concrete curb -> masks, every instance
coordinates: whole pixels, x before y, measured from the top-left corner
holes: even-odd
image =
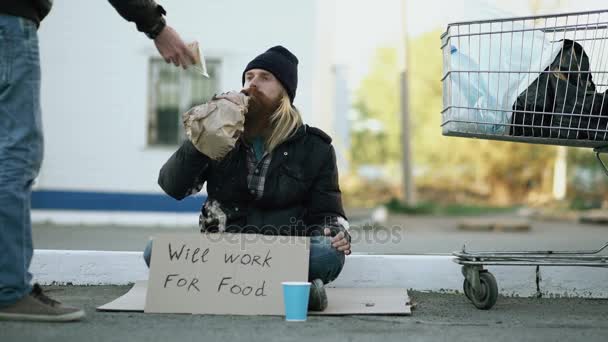
[[[99,251],[69,250],[47,250],[35,249],[30,269],[35,281],[42,284],[105,285],[125,285],[139,280],[148,278],[148,270],[143,260],[143,252],[121,252]]]
[[[452,292],[462,292],[463,277],[460,271],[460,266],[452,262],[453,257],[446,255],[353,255],[348,257],[344,268],[340,276],[331,286],[340,287],[401,287],[423,291]],[[148,277],[148,271],[143,261],[141,252],[77,251],[65,250],[35,250],[30,271],[34,274],[34,280],[44,285],[55,284],[92,285],[126,285]],[[599,298],[608,298],[608,269],[565,267],[541,267],[540,290],[544,296]],[[488,268],[496,277],[500,293],[504,295],[529,297],[536,295],[536,278],[535,267],[526,266],[522,267],[505,266]]]

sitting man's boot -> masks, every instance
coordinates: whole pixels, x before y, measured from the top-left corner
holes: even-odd
[[[63,322],[79,320],[85,316],[84,311],[80,309],[63,305],[59,302],[48,297],[43,293],[41,288],[38,284],[34,284],[32,292],[9,307],[0,308],[0,320],[44,321],[53,322]]]
[[[320,279],[314,279],[311,283],[309,299],[308,308],[309,311],[324,311],[328,305],[328,301],[323,281]]]

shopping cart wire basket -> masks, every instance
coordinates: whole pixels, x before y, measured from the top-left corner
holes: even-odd
[[[608,10],[450,23],[440,39],[443,58],[443,92],[442,133],[447,136],[578,147],[593,148],[607,175],[608,171],[599,154],[608,152]],[[473,253],[463,251],[454,253],[457,263],[463,265],[465,295],[480,309],[490,309],[496,301],[497,287],[495,279],[482,265],[575,265],[581,261],[580,257],[591,258],[590,267],[607,267],[606,257],[579,252],[560,252],[559,262],[555,262],[555,252],[495,252]]]

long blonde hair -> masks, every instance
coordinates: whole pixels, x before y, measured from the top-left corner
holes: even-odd
[[[298,110],[292,105],[289,97],[285,91],[283,91],[278,109],[270,116],[270,123],[272,127],[272,132],[266,143],[266,147],[269,153],[273,151],[277,146],[291,137],[303,124],[301,116]]]

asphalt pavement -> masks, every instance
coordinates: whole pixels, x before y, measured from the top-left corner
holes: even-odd
[[[74,323],[46,323],[0,322],[0,342],[10,342],[131,341],[263,341],[267,342],[278,341],[445,341],[608,341],[608,300],[561,298],[542,299],[530,298],[500,298],[496,306],[488,311],[476,310],[464,295],[410,292],[410,297],[417,304],[412,316],[366,316],[310,317],[305,323],[289,323],[276,316],[225,316],[96,312],[94,308],[128,292],[129,286],[85,286],[81,287],[50,287],[48,294],[64,302],[84,308],[88,312],[85,321]]]

